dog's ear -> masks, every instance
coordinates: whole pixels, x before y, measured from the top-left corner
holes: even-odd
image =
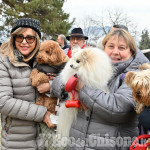
[[[88,57],[88,51],[83,50],[82,52],[82,56],[85,61]]]
[[[150,64],[146,63],[143,64],[138,67],[138,69],[143,70],[150,69]]]
[[[63,62],[64,56],[65,55],[64,52],[58,44],[59,43],[54,43],[53,46],[53,50],[51,51],[53,51],[51,55],[51,59],[54,64],[57,63]]]
[[[125,81],[127,85],[131,87],[131,84],[136,74],[136,72],[129,71],[129,73],[128,71],[125,77]]]
[[[64,52],[59,45],[57,48],[57,57],[58,63],[63,61],[64,56]]]

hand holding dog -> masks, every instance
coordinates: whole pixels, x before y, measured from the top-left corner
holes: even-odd
[[[82,82],[78,82],[75,88],[76,91],[79,92],[80,92],[80,91],[84,85]]]
[[[40,85],[36,86],[37,89],[39,93],[44,93],[50,91],[50,84],[48,83],[41,83]]]
[[[81,88],[82,89],[84,85],[81,81],[80,83],[78,82],[75,88],[76,91],[79,92],[80,92]],[[86,104],[83,104],[80,100],[80,108],[84,109],[82,110],[87,110],[88,108],[84,105]]]
[[[44,116],[43,121],[49,128],[54,128],[56,125],[51,122],[50,117],[51,114],[48,110]]]

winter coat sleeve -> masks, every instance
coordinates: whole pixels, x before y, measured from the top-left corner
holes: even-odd
[[[138,119],[139,121],[140,126],[141,125],[146,129],[150,130],[150,116],[149,118],[150,114],[150,106],[148,107],[146,107],[141,113],[141,115],[140,113]]]
[[[53,81],[51,87],[51,96],[57,97],[58,98],[62,101],[67,100],[68,96],[68,93],[64,90],[64,86],[62,82],[61,76],[57,76]]]
[[[135,115],[135,113],[134,109],[135,103],[132,98],[132,93],[130,87],[129,89],[125,83],[123,83],[116,91],[115,93],[105,93],[104,91],[97,89],[89,88],[86,86],[84,86],[81,90],[79,94],[79,98],[87,107],[89,109],[103,119],[109,122],[118,123],[124,123],[128,122],[132,117],[130,116]]]
[[[10,69],[9,71],[4,62],[3,64],[3,60],[0,59],[0,112],[5,115],[25,120],[34,121],[39,122],[43,120],[43,116],[44,116],[47,110],[46,107],[41,106],[34,104],[35,100],[31,99],[30,95],[33,95],[33,93],[31,93],[31,85],[26,85],[26,78],[21,79],[17,79],[17,77],[16,75],[16,79],[12,79],[10,76]],[[13,87],[12,80],[15,80],[15,85],[16,83],[15,88]],[[19,98],[14,98],[14,95],[16,95],[16,93],[18,94]],[[24,82],[22,82],[20,83],[21,80],[25,80],[24,85],[20,84]],[[28,92],[26,93],[28,94],[24,95],[24,91]],[[19,92],[17,93],[17,91],[21,91]],[[13,72],[15,73],[16,70]],[[34,98],[36,97],[34,96],[33,96]],[[21,96],[22,98],[22,99],[20,98]],[[12,67],[11,69],[13,69]],[[14,68],[16,69],[18,68]]]

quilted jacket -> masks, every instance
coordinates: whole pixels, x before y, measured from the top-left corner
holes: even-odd
[[[116,63],[113,65],[116,67],[116,71],[113,77],[109,83],[109,93],[105,93],[103,90],[94,89],[84,86],[81,90],[79,94],[79,99],[87,106],[88,110],[86,113],[84,110],[79,110],[78,113],[77,118],[72,125],[70,135],[68,146],[68,150],[128,150],[131,144],[134,139],[134,137],[138,135],[138,125],[137,116],[134,110],[135,104],[132,98],[132,92],[130,88],[126,85],[124,81],[120,79],[120,75],[132,70],[137,70],[138,66],[143,63],[149,62],[147,58],[138,50],[136,55],[130,59],[124,62]],[[63,88],[62,82],[60,77],[58,77],[53,80],[52,89],[53,95],[57,96],[57,97],[61,98],[61,88]]]
[[[36,105],[35,103],[36,97],[36,93],[35,88],[32,87],[29,79],[32,68],[27,64],[22,62],[16,64],[16,65],[11,63],[8,57],[4,57],[1,53],[0,58],[0,108],[2,128],[1,143],[1,149],[4,150],[44,150],[44,143],[42,137],[41,139],[40,129],[38,123],[42,121],[43,117],[47,110],[45,107]]]

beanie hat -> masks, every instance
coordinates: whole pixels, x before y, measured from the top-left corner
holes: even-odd
[[[17,28],[22,27],[27,27],[31,28],[37,32],[40,38],[41,38],[40,25],[40,21],[30,18],[20,18],[22,19],[18,19],[15,23],[14,27],[12,28],[11,33],[15,31]]]

